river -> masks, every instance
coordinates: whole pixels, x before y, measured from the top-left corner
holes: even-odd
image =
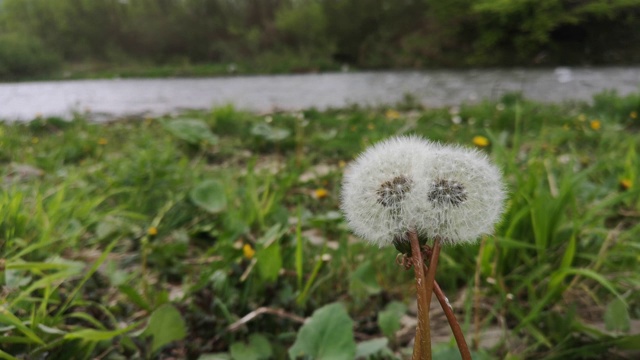
[[[438,107],[498,98],[506,92],[520,91],[528,98],[545,102],[556,102],[570,100],[590,100],[594,94],[606,90],[615,90],[622,95],[638,91],[640,82],[640,67],[611,67],[601,68],[510,69],[409,71],[399,72],[353,72],[295,75],[253,76],[237,76],[210,78],[124,79],[0,83],[0,119],[14,121],[28,121],[38,116],[57,116],[69,118],[74,112],[88,113],[93,120],[100,121],[123,117],[169,114],[189,109],[205,109],[232,103],[238,108],[258,112],[269,112],[277,110],[297,110],[313,107],[321,109],[359,105],[393,105],[409,94],[426,106]]]

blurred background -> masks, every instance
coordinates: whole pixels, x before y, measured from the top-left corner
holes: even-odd
[[[397,250],[368,245],[350,231],[340,211],[341,182],[350,162],[368,147],[393,135],[415,135],[485,153],[503,172],[508,194],[504,217],[493,233],[468,246],[444,247],[436,279],[447,294],[476,360],[577,359],[640,359],[640,135],[640,0],[0,0],[0,359],[111,359],[267,360],[271,359],[398,360],[411,358],[416,321],[414,276],[396,263]],[[435,300],[431,319],[435,359],[460,359],[448,325]]]
[[[439,67],[538,66],[571,65],[616,65],[637,63],[640,59],[640,1],[572,0],[431,0],[142,0],[0,0],[0,79],[20,79],[38,77],[83,77],[116,75],[125,76],[208,75],[226,73],[268,73],[313,72],[345,68],[368,69],[419,69]]]

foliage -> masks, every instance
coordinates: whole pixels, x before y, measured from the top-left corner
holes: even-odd
[[[476,317],[481,332],[498,329],[505,340],[477,352],[479,358],[614,358],[622,351],[637,349],[640,308],[640,279],[637,272],[640,198],[638,165],[639,93],[623,97],[604,92],[588,104],[543,105],[510,93],[498,101],[446,109],[396,108],[357,108],[255,115],[227,107],[177,117],[96,124],[79,117],[69,121],[53,118],[24,123],[0,123],[0,278],[0,357],[9,358],[104,358],[275,359],[333,349],[343,357],[400,358],[407,347],[413,275],[395,265],[395,249],[370,247],[349,233],[338,209],[343,166],[370,144],[395,134],[418,133],[430,139],[472,146],[474,137],[485,138],[477,144],[503,169],[509,189],[507,212],[495,235],[468,247],[446,247],[442,253],[438,280],[456,310],[465,309],[462,321],[465,333],[474,334]],[[338,333],[344,352],[323,345]],[[449,342],[433,347],[442,354],[450,354]],[[447,322],[434,322],[435,327],[448,334]]]
[[[51,50],[45,47],[37,37],[16,33],[8,33],[4,34],[0,32],[0,79],[15,79],[36,74],[48,73],[60,65],[60,61],[59,56]]]
[[[403,1],[383,0],[168,0],[164,1],[126,0],[4,0],[0,6],[0,78],[123,76],[190,76],[220,74],[336,70],[346,64],[360,68],[420,68],[438,66],[460,66],[606,64],[634,63],[640,59],[640,54],[634,44],[640,40],[638,33],[640,0],[608,1],[529,0],[517,1],[493,0],[407,0]],[[64,61],[64,74],[59,73],[60,58]]]

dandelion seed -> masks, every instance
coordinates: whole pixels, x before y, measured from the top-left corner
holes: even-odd
[[[147,232],[149,236],[154,236],[158,234],[158,229],[155,227],[150,227]]]
[[[593,120],[590,122],[590,126],[592,129],[597,131],[598,130],[601,128],[601,122],[598,120]]]
[[[472,140],[473,144],[479,147],[485,147],[489,145],[490,144],[489,139],[483,136],[475,136]]]
[[[251,246],[250,244],[244,244],[242,248],[243,254],[243,256],[247,259],[251,260],[254,256],[255,255],[255,251]]]

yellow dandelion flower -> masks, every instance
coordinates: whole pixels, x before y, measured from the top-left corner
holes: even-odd
[[[373,130],[375,129],[375,125],[371,123],[370,122],[367,126],[367,127],[369,130]]]
[[[590,123],[590,127],[594,130],[599,130],[601,127],[601,122],[598,120],[592,120]]]
[[[322,199],[327,197],[329,194],[327,190],[323,188],[319,188],[314,191],[314,197],[318,199]]]
[[[638,115],[637,111],[633,111],[629,114],[630,118],[635,119],[637,119]]]
[[[401,116],[399,112],[393,109],[390,109],[385,112],[385,117],[390,120],[394,120],[400,118],[400,116]]]
[[[485,147],[489,145],[490,144],[489,139],[483,136],[475,136],[472,140],[473,144],[479,147]]]
[[[152,226],[152,227],[149,228],[147,232],[149,236],[154,236],[158,234],[158,230],[157,228]]]
[[[106,145],[108,144],[108,140],[104,138],[99,138],[98,140],[98,144],[101,145]]]
[[[32,144],[38,144],[39,142],[39,138],[37,137],[33,137],[31,140]]]
[[[245,258],[250,260],[254,257],[255,253],[255,251],[250,244],[244,244],[242,248],[243,254]]]
[[[631,180],[629,179],[622,179],[620,182],[620,186],[625,190],[627,190],[631,188],[632,186],[633,185]]]
[[[587,118],[585,114],[581,114],[579,115],[578,116],[578,120],[582,122],[586,121]]]
[[[341,159],[338,163],[339,168],[344,168],[346,166],[346,162],[342,160]]]

